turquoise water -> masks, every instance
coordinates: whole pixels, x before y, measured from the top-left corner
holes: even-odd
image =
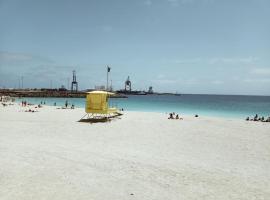
[[[194,95],[184,94],[180,96],[170,95],[147,95],[139,96],[133,95],[128,98],[122,99],[111,99],[110,104],[119,108],[124,108],[124,110],[133,111],[140,111],[161,112],[165,113],[174,112],[186,115],[192,115],[196,114],[200,115],[211,116],[235,118],[244,118],[247,116],[254,116],[256,113],[260,116],[270,116],[270,96],[254,96],[220,95]],[[75,107],[84,107],[85,103],[85,98],[25,98],[16,100],[19,101],[26,100],[31,103],[38,104],[42,101],[46,101],[46,105],[52,105],[56,102],[57,106],[63,106],[66,100],[68,100],[69,104],[75,104]]]

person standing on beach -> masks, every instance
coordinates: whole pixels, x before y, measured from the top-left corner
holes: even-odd
[[[68,101],[66,100],[65,105],[66,109],[68,105]]]

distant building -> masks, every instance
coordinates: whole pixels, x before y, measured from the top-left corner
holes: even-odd
[[[105,91],[106,89],[107,88],[103,85],[99,86],[95,86],[95,90]]]
[[[154,93],[153,88],[151,85],[148,90],[149,95],[150,94],[153,94]]]
[[[67,91],[67,90],[63,84],[61,87],[61,88],[58,89],[58,91]]]

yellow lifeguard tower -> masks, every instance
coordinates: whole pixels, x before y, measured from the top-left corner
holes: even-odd
[[[115,93],[104,91],[91,91],[93,92],[88,92],[86,97],[85,110],[86,114],[82,119],[86,116],[87,116],[88,119],[106,119],[120,115],[121,115],[117,108],[113,107],[109,107],[109,97],[113,95],[115,95]]]

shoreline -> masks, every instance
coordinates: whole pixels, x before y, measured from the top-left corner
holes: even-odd
[[[199,114],[194,112],[193,114],[180,114],[183,112],[176,112],[174,113],[178,114],[181,116],[191,117],[195,117],[195,115],[199,115],[199,117],[214,118],[237,120],[245,120],[247,116],[248,117],[251,117],[243,114],[243,116],[224,114]],[[156,113],[165,114],[169,116],[169,113],[171,113],[175,111],[167,111],[149,110],[126,110],[124,111],[130,112],[134,112],[151,113]],[[80,107],[80,106],[75,105],[76,109],[85,109],[84,106]],[[24,100],[22,99],[16,98],[16,99],[15,103],[20,104],[19,100]],[[44,105],[47,106],[55,107],[54,105],[46,104]],[[36,99],[36,97],[28,97],[25,99],[32,99],[30,98]],[[64,106],[64,102],[63,100],[63,105],[61,106]],[[62,107],[57,105],[56,107]],[[33,102],[34,105],[38,105],[39,104],[34,104]],[[32,104],[32,102],[28,102],[30,103]],[[254,116],[256,114],[255,112]],[[266,118],[268,117],[266,116],[265,116]],[[71,99],[73,99],[72,97]],[[82,99],[84,99],[83,97]],[[42,106],[44,106],[43,104]]]
[[[180,115],[179,116],[179,117],[190,118],[188,119],[194,118],[195,120],[195,118],[199,119],[200,118],[207,119],[211,119],[228,120],[232,120],[245,121],[245,119],[235,117],[231,117],[227,116],[227,117],[204,115],[200,115],[197,117],[194,116],[197,114],[191,115],[192,114],[187,114],[175,113]],[[168,119],[169,115],[170,112],[152,111],[131,110],[130,110],[124,110],[124,113],[128,113],[145,114],[152,114],[163,115],[167,117],[166,119]],[[65,106],[63,104],[63,106],[45,105],[41,104],[42,108],[51,108],[52,110],[56,109],[57,110],[70,110],[69,106],[68,108],[61,108]],[[27,109],[28,108],[34,108],[38,106],[40,104],[33,104],[30,102],[29,101],[30,105],[25,106],[27,107],[22,107],[20,103],[16,101],[12,103],[16,104],[13,106],[16,106],[23,109],[23,108]],[[77,107],[75,106],[74,110],[79,110],[83,113],[85,113],[85,108],[83,107]],[[176,119],[170,119],[173,120],[178,120]],[[34,96],[33,98],[35,98]]]

